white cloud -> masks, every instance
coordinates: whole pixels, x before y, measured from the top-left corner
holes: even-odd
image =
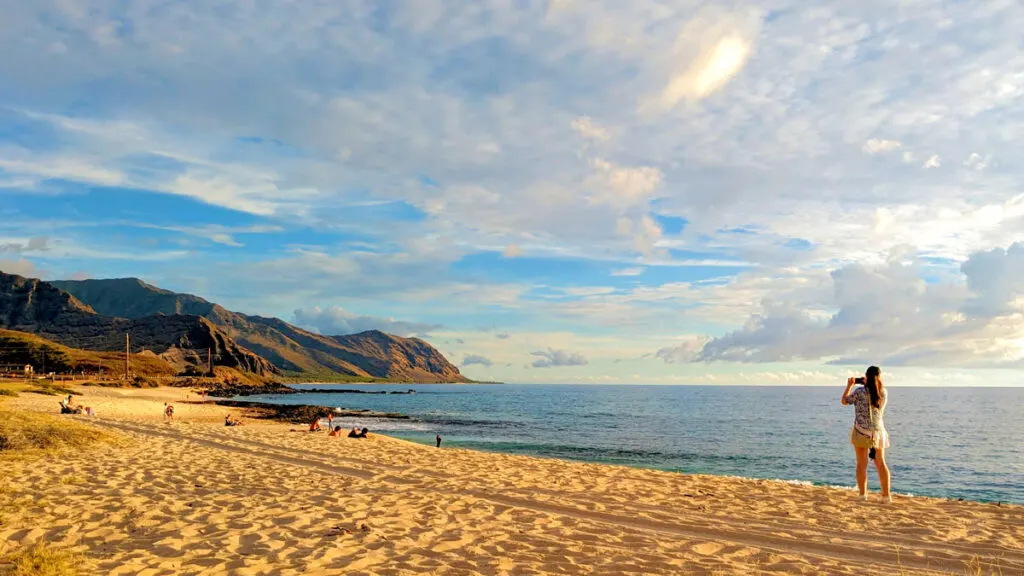
[[[338,307],[331,307],[325,308],[314,307],[303,309],[295,309],[294,314],[294,322],[299,325],[314,328],[317,332],[327,335],[344,335],[357,333],[369,330],[379,330],[384,332],[401,336],[422,336],[442,326],[435,324],[402,321],[391,318],[386,318],[358,315]]]
[[[556,367],[579,366],[587,365],[588,361],[581,353],[564,350],[549,349],[542,351],[535,351],[530,354],[540,358],[532,362],[533,368],[547,368]]]
[[[630,267],[628,268],[624,268],[613,270],[611,274],[613,276],[638,276],[642,275],[646,268],[640,267]]]
[[[707,342],[696,359],[708,361],[770,362],[825,359],[838,364],[937,365],[985,366],[1020,362],[1024,355],[1024,244],[1015,244],[1008,249],[974,254],[961,266],[967,284],[951,279],[929,283],[922,279],[923,262],[910,252],[893,252],[887,262],[872,266],[851,264],[831,272],[833,290],[830,297],[808,300],[781,293],[763,303],[761,310],[750,317],[743,328]],[[811,314],[818,309],[826,314]]]
[[[487,367],[491,367],[494,363],[486,357],[480,355],[474,354],[467,354],[463,360],[461,366],[465,367],[473,365],[479,365]]]
[[[988,155],[983,158],[982,156],[976,153],[972,153],[964,163],[965,166],[978,171],[983,171],[988,168],[992,160],[992,156]]]
[[[705,336],[694,336],[683,339],[681,343],[659,349],[655,354],[655,357],[662,360],[667,363],[683,363],[694,362],[699,358],[704,347],[710,339]]]
[[[866,141],[862,147],[863,151],[868,154],[877,154],[886,152],[900,148],[903,144],[898,141],[882,139],[877,139],[873,138]]]
[[[937,168],[941,167],[941,158],[936,154],[931,156],[927,159],[923,165],[924,170],[925,169]]]
[[[599,125],[590,117],[582,116],[573,120],[572,124],[572,128],[585,138],[598,141],[608,140],[610,136],[607,130]]]

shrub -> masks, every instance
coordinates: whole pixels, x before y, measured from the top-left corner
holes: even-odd
[[[0,454],[19,452],[75,450],[83,448],[110,438],[109,434],[91,427],[66,419],[51,415],[0,409]]]
[[[78,567],[81,563],[81,557],[66,550],[39,543],[33,546],[22,549],[8,556],[4,560],[10,566],[8,574],[12,576],[76,576],[79,572]]]

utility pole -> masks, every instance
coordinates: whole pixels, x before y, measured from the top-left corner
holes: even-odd
[[[125,364],[125,381],[129,380],[130,368],[130,344],[129,335],[126,331],[126,341]]]

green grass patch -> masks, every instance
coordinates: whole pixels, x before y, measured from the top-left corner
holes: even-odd
[[[24,548],[4,557],[0,562],[0,574],[12,576],[76,576],[80,574],[79,567],[83,560],[80,556],[67,550],[39,543],[33,546]]]
[[[108,433],[72,420],[52,415],[4,409],[0,408],[0,456],[20,454],[49,453],[80,450],[102,442],[109,441],[114,437]]]
[[[55,396],[80,395],[82,394],[78,391],[67,387],[59,383],[40,383],[33,387],[25,391],[31,393]]]

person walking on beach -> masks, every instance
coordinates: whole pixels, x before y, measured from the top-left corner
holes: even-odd
[[[439,434],[436,434],[436,447],[439,448],[440,448],[442,441],[442,439]]]
[[[881,377],[880,368],[871,365],[863,378],[849,378],[841,400],[842,405],[853,405],[855,409],[855,419],[850,435],[850,440],[854,447],[856,456],[856,477],[860,499],[867,500],[867,466],[869,457],[874,459],[880,482],[882,499],[887,503],[891,503],[890,482],[890,472],[885,460],[885,451],[889,446],[888,435],[883,422],[884,411],[887,403],[887,396]],[[858,384],[862,384],[851,393],[851,388]]]
[[[171,423],[173,419],[174,409],[173,405],[165,403],[164,416],[165,422],[169,424]]]

